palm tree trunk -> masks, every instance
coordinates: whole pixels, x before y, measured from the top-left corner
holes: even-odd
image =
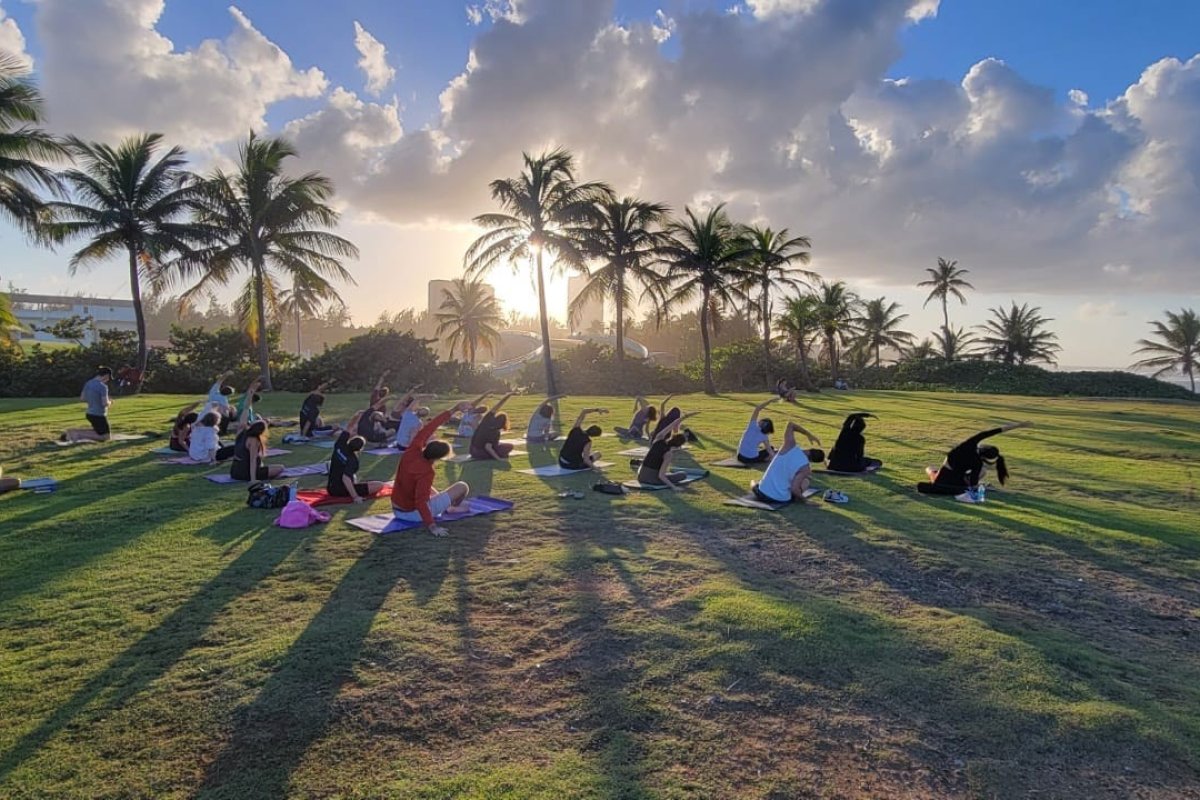
[[[547,308],[546,302],[542,252],[539,248],[536,258],[536,267],[541,336],[543,347],[543,360],[546,377],[547,394],[554,395],[558,393],[554,372],[550,343],[550,339]]]
[[[710,289],[705,285],[702,294],[702,303],[700,313],[700,326],[704,358],[704,374],[705,390],[707,394],[712,395],[716,394],[712,373],[711,358],[711,345],[709,333],[709,317]]]
[[[267,321],[265,311],[265,301],[263,277],[261,264],[255,264],[254,269],[254,299],[258,321],[258,340],[259,364],[263,381],[262,388],[267,391],[272,391],[272,385],[269,360],[269,347],[267,333]]]
[[[615,290],[615,329],[616,343],[614,353],[614,359],[619,375],[624,375],[624,341],[625,333],[623,300],[624,296],[624,274],[621,270],[617,275],[617,280]]]
[[[768,387],[772,386],[772,381],[770,337],[771,328],[770,311],[769,280],[763,279],[761,308],[765,379]]]
[[[147,335],[145,318],[141,295],[137,248],[129,246],[129,265],[130,273],[129,280],[135,317],[135,322],[138,342],[137,347],[136,361],[139,374],[144,377],[148,361]],[[135,388],[135,391],[140,391],[141,381]]]
[[[801,372],[801,376],[806,390],[811,390],[812,384],[808,362],[808,356],[807,347],[801,339],[797,344],[797,348]]]
[[[875,363],[875,367],[878,369],[881,365],[881,349],[879,344],[877,343],[875,347],[875,356],[876,354]]]
[[[302,355],[301,320],[300,309],[296,308],[296,325],[297,329],[296,334],[296,340],[297,344],[296,349],[296,353],[298,358]]]

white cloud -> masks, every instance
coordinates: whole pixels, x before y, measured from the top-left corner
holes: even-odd
[[[1092,301],[1085,301],[1076,310],[1076,318],[1083,320],[1118,318],[1128,316],[1128,311],[1119,307],[1115,301],[1100,302]]]
[[[1087,93],[1079,89],[1072,89],[1068,91],[1068,98],[1072,104],[1083,107],[1087,106],[1089,101],[1089,97]]]
[[[395,78],[396,70],[388,64],[386,47],[358,22],[354,21],[355,46],[360,55],[358,65],[363,72],[366,79],[366,90],[377,97]]]
[[[33,59],[26,51],[26,41],[22,31],[14,19],[7,17],[6,12],[0,6],[0,51],[13,57],[28,69],[33,67]]]
[[[936,17],[938,13],[941,0],[914,0],[907,14],[907,18],[913,22],[919,22],[925,19]]]
[[[102,0],[41,0],[37,7],[37,29],[46,56],[42,68],[49,119],[55,128],[91,138],[111,139],[146,130],[162,131],[172,142],[204,150],[266,126],[265,115],[270,104],[288,98],[320,96],[327,81],[319,69],[298,70],[280,48],[260,33],[237,7],[229,7],[234,29],[224,40],[207,40],[183,52],[155,29],[164,7],[163,0],[129,0],[119,3]],[[103,76],[94,81],[80,76]]]

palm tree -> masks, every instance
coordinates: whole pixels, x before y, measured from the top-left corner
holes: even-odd
[[[544,256],[550,253],[552,270],[570,268],[586,273],[586,257],[580,244],[585,231],[594,226],[596,200],[612,191],[602,183],[576,183],[574,158],[567,150],[557,149],[535,157],[523,153],[524,168],[519,177],[495,180],[490,184],[491,196],[501,206],[502,212],[476,216],[474,222],[487,230],[466,251],[464,263],[468,277],[478,278],[506,258],[516,272],[526,260],[532,261],[538,295],[543,358],[548,394],[557,394],[550,343],[549,320],[546,306]]]
[[[1039,361],[1055,363],[1055,355],[1061,348],[1057,343],[1057,335],[1045,328],[1053,320],[1040,316],[1041,309],[1024,304],[1019,306],[1013,301],[1010,309],[996,308],[990,309],[993,318],[978,328],[985,334],[979,338],[982,354],[986,357],[1011,365]]]
[[[12,348],[19,340],[19,332],[23,329],[12,308],[9,295],[0,291],[0,348]]]
[[[670,210],[665,204],[647,202],[627,197],[622,199],[606,196],[596,201],[595,227],[582,231],[582,247],[587,258],[602,262],[602,266],[591,271],[586,285],[568,308],[572,318],[588,303],[597,298],[611,298],[615,308],[615,337],[614,360],[619,367],[624,364],[625,316],[633,306],[632,283],[641,284],[644,297],[649,295],[657,307],[660,303],[658,293],[661,277],[654,267],[658,252],[665,242],[664,235],[659,229]]]
[[[327,303],[344,304],[341,297],[331,284],[323,280],[311,281],[311,273],[296,273],[292,275],[293,282],[291,288],[280,292],[278,299],[278,309],[280,313],[294,316],[296,328],[296,352],[298,357],[302,352],[302,322],[304,318],[313,318],[318,316],[323,306]]]
[[[1196,391],[1195,373],[1200,362],[1200,319],[1193,309],[1182,309],[1177,313],[1165,310],[1166,322],[1158,321],[1151,322],[1153,339],[1142,339],[1137,342],[1140,346],[1134,353],[1149,356],[1135,363],[1133,368],[1147,368],[1156,370],[1153,374],[1156,378],[1168,372],[1177,370],[1189,378],[1192,392]]]
[[[137,335],[137,369],[144,373],[148,356],[146,325],[141,283],[171,254],[188,252],[200,240],[202,230],[189,219],[195,194],[194,176],[185,169],[186,159],[183,149],[173,146],[164,152],[161,134],[143,134],[125,139],[117,147],[70,138],[67,145],[81,168],[66,171],[61,177],[70,189],[75,201],[52,202],[46,206],[51,220],[45,227],[48,236],[57,241],[86,238],[88,242],[69,259],[70,274],[121,253],[126,254]]]
[[[355,281],[342,264],[342,258],[357,258],[358,250],[351,242],[328,231],[336,225],[340,216],[328,205],[334,190],[328,178],[313,171],[296,177],[284,173],[285,160],[298,154],[292,144],[282,137],[262,138],[252,133],[239,148],[239,164],[233,175],[217,169],[200,183],[195,214],[211,239],[207,246],[181,258],[161,273],[165,281],[196,279],[196,283],[180,297],[184,303],[191,296],[229,283],[240,270],[249,270],[250,317],[254,321],[264,388],[271,390],[268,336],[266,331],[268,316],[267,294],[278,276],[286,276],[322,292],[332,291],[331,280]]]
[[[749,248],[738,227],[730,221],[721,203],[701,218],[689,207],[685,209],[685,217],[671,222],[666,230],[668,237],[660,250],[660,261],[668,268],[664,283],[672,290],[664,305],[670,307],[700,296],[699,322],[704,358],[704,379],[706,392],[714,395],[716,391],[711,366],[711,337],[716,306],[732,304],[737,293],[737,287],[745,284],[750,275],[747,265]]]
[[[457,348],[474,369],[478,353],[482,349],[494,354],[500,343],[500,327],[504,324],[503,315],[489,287],[480,281],[454,279],[450,289],[443,290],[443,299],[435,316],[438,322],[436,334],[440,337],[447,337],[451,356]]]
[[[813,340],[820,331],[816,297],[811,294],[805,294],[789,298],[785,302],[784,310],[777,320],[777,324],[796,348],[804,388],[808,389],[812,388],[809,364],[809,355]]]
[[[848,289],[845,283],[841,281],[831,283],[823,280],[818,283],[815,295],[818,324],[825,343],[826,354],[829,361],[832,379],[837,380],[839,376],[840,348],[845,339],[853,332],[856,309],[859,303],[858,297]]]
[[[925,338],[903,351],[903,361],[925,361],[934,358],[938,353],[937,347],[933,339]]]
[[[801,281],[797,279],[816,280],[816,274],[807,270],[796,270],[791,267],[792,263],[809,264],[811,257],[811,240],[805,236],[791,237],[788,229],[774,231],[768,227],[747,226],[744,230],[744,236],[748,240],[750,268],[753,273],[752,285],[758,292],[758,299],[755,305],[762,328],[762,338],[765,360],[768,372],[766,379],[769,385],[772,377],[769,373],[772,311],[771,292],[773,288],[800,289]]]
[[[901,304],[894,302],[888,303],[886,298],[881,297],[863,303],[859,316],[853,321],[858,330],[856,346],[874,355],[874,367],[881,367],[881,351],[883,347],[889,347],[902,352],[914,339],[913,334],[899,329],[899,325],[908,318],[908,314],[897,314]]]
[[[971,347],[976,344],[976,337],[968,331],[964,331],[961,327],[944,328],[939,332],[934,332],[933,337],[946,363],[964,359]]]
[[[28,68],[9,53],[0,53],[0,210],[28,234],[39,235],[43,204],[33,187],[57,192],[61,185],[57,175],[42,162],[59,162],[69,158],[69,152],[56,138],[35,126],[42,120],[43,100],[35,85],[27,78]]]
[[[939,299],[942,305],[944,321],[942,330],[949,330],[948,305],[948,297],[955,296],[964,306],[967,302],[963,290],[975,288],[963,278],[970,272],[966,269],[959,269],[955,260],[949,261],[939,257],[937,268],[926,268],[931,279],[917,283],[917,287],[930,287],[930,292],[925,301],[923,308],[932,300]]]

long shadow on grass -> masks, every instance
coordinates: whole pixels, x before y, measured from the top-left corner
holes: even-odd
[[[94,712],[123,705],[163,675],[200,640],[217,615],[238,597],[258,584],[308,538],[304,533],[290,532],[288,536],[261,535],[252,545],[153,629],[128,648],[100,672],[90,679],[47,718],[22,737],[15,746],[0,758],[0,779],[5,777],[53,737],[76,722],[94,702],[101,701]],[[242,530],[263,529],[262,518],[240,512],[219,518],[197,534],[226,539]]]

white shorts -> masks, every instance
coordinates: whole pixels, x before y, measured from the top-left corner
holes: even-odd
[[[429,504],[430,513],[436,518],[442,515],[451,506],[452,502],[451,496],[448,492],[442,491],[430,497]],[[422,522],[420,512],[416,510],[408,511],[393,508],[395,519],[408,522]]]

